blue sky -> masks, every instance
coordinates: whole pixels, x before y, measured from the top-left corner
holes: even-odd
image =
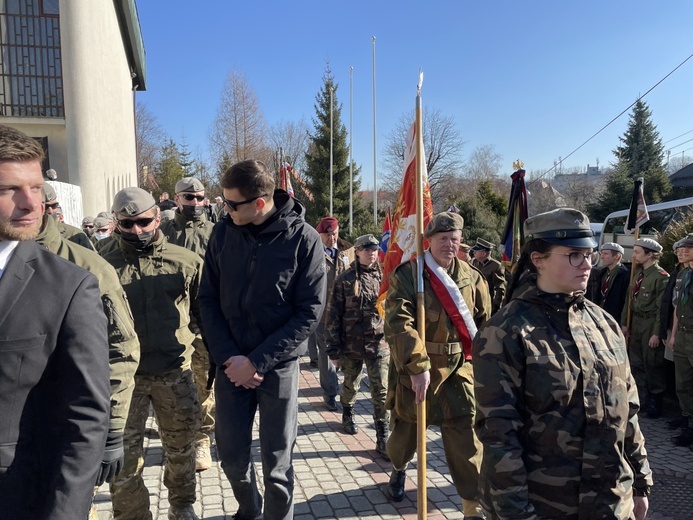
[[[362,168],[363,186],[373,186],[372,50],[371,35],[376,37],[377,156],[380,162],[388,134],[405,111],[413,110],[419,69],[424,69],[423,105],[453,116],[466,143],[462,154],[467,157],[477,146],[494,145],[509,176],[514,159],[522,158],[528,171],[549,169],[560,156],[564,158],[693,53],[690,35],[693,16],[693,1],[678,1],[504,1],[332,1],[298,0],[290,2],[207,0],[199,2],[138,0],[138,8],[147,57],[147,91],[138,94],[168,134],[178,141],[184,136],[191,149],[206,157],[208,137],[225,79],[233,66],[242,70],[256,93],[267,122],[298,120],[304,115],[309,122],[328,59],[339,88],[337,96],[343,107],[343,121],[349,130],[349,66],[354,66],[353,157]],[[693,129],[693,58],[645,97],[661,136],[674,155],[693,147],[693,142],[675,146],[693,135],[673,139]],[[564,162],[564,168],[609,164],[629,121],[627,113]]]

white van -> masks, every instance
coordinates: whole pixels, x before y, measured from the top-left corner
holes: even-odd
[[[639,238],[656,238],[655,234],[663,234],[671,223],[682,219],[685,215],[693,210],[693,197],[692,197],[647,206],[650,220],[640,227]],[[624,230],[630,209],[624,209],[610,214],[605,218],[599,243],[600,247],[604,242],[616,242],[624,248],[624,262],[630,262],[632,257],[632,251],[634,240],[634,234],[626,235]]]

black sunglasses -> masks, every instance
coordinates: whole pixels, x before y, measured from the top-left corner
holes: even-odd
[[[117,221],[120,226],[125,229],[131,229],[134,225],[138,225],[141,229],[148,226],[157,218],[155,216],[150,218],[142,218],[130,220],[131,219],[120,220],[119,218]]]
[[[84,225],[83,227],[87,229],[92,229],[95,227],[92,225]]]
[[[203,202],[206,197],[203,195],[183,194],[179,196],[182,196],[185,200],[190,201],[196,200],[199,202]]]
[[[233,202],[229,200],[222,196],[223,203],[228,206],[231,211],[237,211],[239,206],[247,204],[252,202],[262,197],[268,196],[266,193],[240,202]]]
[[[107,227],[105,228],[100,228],[96,229],[96,232],[100,233],[104,233],[109,231],[109,228]]]

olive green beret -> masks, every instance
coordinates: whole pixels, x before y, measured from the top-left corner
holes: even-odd
[[[110,218],[102,217],[99,216],[94,219],[94,227],[97,229],[106,227],[110,226],[112,222]]]
[[[43,187],[44,199],[44,203],[53,203],[57,201],[57,195],[54,188],[49,183],[44,183]]]
[[[601,246],[600,251],[608,250],[612,251],[617,252],[623,255],[625,251],[623,247],[619,244],[614,242],[606,242]]]
[[[134,187],[129,187],[120,191],[115,195],[112,210],[113,213],[131,217],[138,215],[147,211],[157,204],[151,194],[140,188]]]
[[[646,249],[656,252],[662,252],[663,248],[658,242],[653,239],[649,238],[642,238],[634,241],[634,246],[639,246]]]
[[[462,230],[464,226],[464,220],[462,216],[453,212],[441,212],[433,217],[426,227],[424,234],[424,238],[429,238],[435,234],[441,232],[445,232],[457,230]]]
[[[693,233],[691,233],[677,242],[674,246],[676,250],[677,247],[693,247]]]
[[[178,181],[175,186],[175,193],[191,192],[195,192],[204,191],[205,189],[204,185],[197,179],[193,177],[187,177]]]
[[[380,247],[379,241],[371,234],[369,234],[360,236],[355,240],[354,245],[354,249],[376,249]]]
[[[525,237],[526,241],[541,239],[552,244],[578,248],[596,248],[597,244],[587,216],[580,211],[570,208],[561,208],[536,215],[527,219],[524,224]]]

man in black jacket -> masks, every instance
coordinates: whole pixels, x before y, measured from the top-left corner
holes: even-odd
[[[280,520],[293,518],[293,478],[292,451],[297,431],[298,356],[296,350],[315,328],[323,309],[325,293],[325,272],[323,247],[318,233],[303,220],[305,210],[302,204],[281,190],[275,190],[274,178],[261,161],[248,160],[236,164],[226,171],[221,181],[228,216],[216,225],[207,248],[200,292],[202,320],[210,352],[218,368],[215,383],[217,405],[216,440],[221,465],[231,484],[239,509],[235,517],[239,520],[262,518],[262,499],[258,491],[251,457],[252,427],[256,409],[260,410],[260,444],[265,486],[265,518]]]
[[[593,301],[614,317],[619,322],[625,302],[630,278],[629,270],[621,262],[624,251],[623,247],[616,243],[609,242],[603,244],[600,249],[601,260],[604,267],[598,276],[598,283],[595,288],[594,300]]]

